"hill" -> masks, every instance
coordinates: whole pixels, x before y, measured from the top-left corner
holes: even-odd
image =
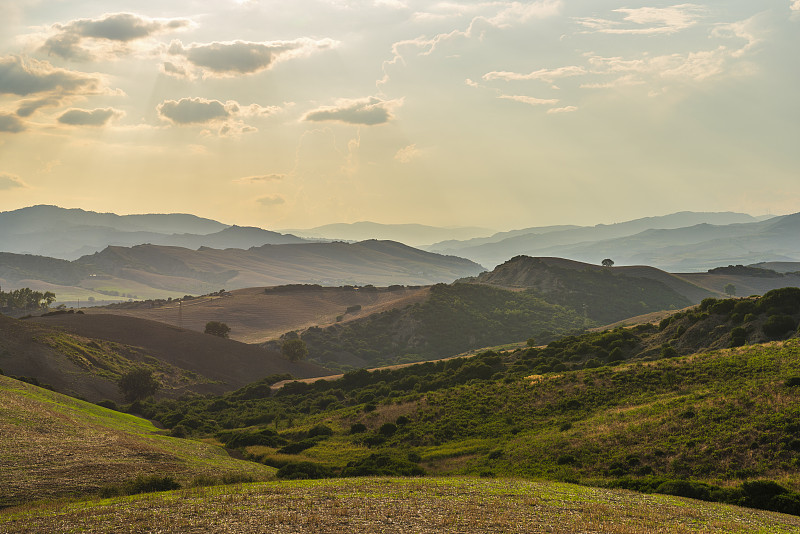
[[[0,517],[0,527],[22,533],[50,534],[81,525],[85,532],[147,532],[161,530],[172,532],[219,531],[223,525],[243,534],[262,533],[267,523],[277,532],[312,532],[341,533],[357,531],[366,534],[413,532],[420,534],[437,534],[445,532],[482,532],[571,534],[577,532],[602,532],[606,534],[651,534],[657,532],[752,534],[788,534],[800,528],[797,517],[664,496],[643,496],[628,492],[583,487],[567,484],[515,480],[368,478],[360,479],[267,483],[146,495],[133,498],[11,510]]]
[[[309,347],[310,359],[324,366],[341,370],[353,367],[373,367],[452,356],[468,350],[505,343],[523,342],[532,337],[543,343],[566,333],[644,313],[668,309],[678,309],[690,305],[691,301],[661,282],[656,275],[625,276],[621,271],[599,268],[580,269],[582,264],[556,259],[520,258],[513,259],[491,272],[450,285],[438,284],[431,288],[425,299],[404,308],[399,307],[331,326],[307,328],[299,334]],[[711,294],[691,286],[705,297]],[[272,342],[263,346],[276,348],[278,343]]]
[[[301,330],[315,326],[324,326],[343,323],[375,313],[410,305],[425,299],[429,290],[427,286],[421,287],[393,286],[389,288],[361,287],[324,287],[317,285],[290,285],[265,288],[261,287],[241,289],[197,298],[168,301],[164,300],[131,302],[84,309],[86,315],[103,314],[112,314],[143,318],[202,332],[209,321],[222,321],[231,328],[230,338],[247,343],[258,343],[273,339],[288,331]]]
[[[246,248],[268,244],[299,243],[305,240],[292,235],[286,235],[258,228],[231,226],[215,221],[187,214],[161,214],[121,215],[40,205],[7,212],[0,212],[0,250],[7,252],[37,255],[72,260],[104,249],[108,246],[132,246],[146,243],[193,248],[204,246],[220,248]]]
[[[154,299],[215,292],[222,288],[230,289],[291,284],[318,284],[327,286],[372,284],[385,286],[397,284],[422,285],[444,282],[479,273],[484,268],[468,260],[426,252],[391,241],[365,241],[360,243],[315,243],[268,245],[246,249],[215,249],[202,247],[198,250],[154,245],[140,245],[132,247],[108,247],[100,252],[83,257],[68,264],[58,260],[11,254],[0,255],[0,272],[7,276],[0,280],[3,287],[45,287],[59,296],[59,302],[65,302],[63,295],[83,291],[82,299],[98,302],[110,298]]]
[[[275,469],[231,458],[222,448],[195,441],[168,437],[147,420],[91,404],[0,375],[0,508],[36,500],[95,494],[115,484],[121,484],[141,475],[171,476],[182,484],[189,484],[198,477],[215,480],[225,477],[243,479],[268,479],[273,475]],[[20,531],[17,527],[30,528],[30,524],[10,527],[5,515],[0,513],[0,528],[3,532]],[[63,526],[50,531],[64,531]]]
[[[158,395],[177,396],[187,392],[219,394],[243,386],[257,377],[289,373],[295,376],[319,376],[330,373],[311,364],[289,362],[276,353],[250,345],[140,319],[108,315],[64,314],[19,321],[0,315],[0,366],[6,374],[30,378],[53,387],[57,391],[96,401],[108,399],[118,402],[122,400],[116,382],[122,374],[135,367],[144,367],[153,371],[163,387]]]
[[[620,264],[644,264],[662,267],[661,263],[642,259],[628,261],[632,254],[644,247],[654,250],[664,246],[655,238],[642,239],[641,247],[637,249],[631,242],[626,250],[623,244],[609,249],[613,243],[622,242],[627,237],[656,230],[683,229],[689,227],[714,225],[727,230],[732,235],[746,224],[759,224],[759,219],[746,214],[681,212],[663,216],[643,218],[614,224],[558,229],[554,227],[534,228],[529,231],[519,230],[509,234],[501,233],[487,241],[439,244],[426,248],[432,251],[462,256],[487,266],[493,266],[517,255],[540,256],[556,256],[598,264],[603,258],[610,257]],[[729,261],[725,256],[710,267],[730,263],[743,263],[740,261]],[[692,243],[700,242],[703,238],[696,238]],[[674,256],[679,256],[672,250]]]

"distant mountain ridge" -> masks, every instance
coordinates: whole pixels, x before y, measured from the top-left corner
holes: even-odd
[[[133,246],[147,243],[196,249],[202,246],[217,248],[247,248],[269,244],[302,243],[304,239],[294,236],[253,227],[230,226],[216,221],[188,214],[153,214],[119,215],[111,213],[100,213],[78,209],[67,209],[54,206],[38,205],[7,212],[0,212],[0,251],[13,253],[39,255],[71,260],[102,250],[109,246]]]
[[[163,298],[167,295],[204,294],[226,289],[293,284],[317,284],[327,286],[356,285],[427,285],[475,275],[484,270],[482,266],[466,259],[423,251],[396,242],[371,240],[358,243],[310,243],[267,245],[247,249],[199,247],[198,251],[180,247],[145,244],[129,247],[113,246],[70,262],[30,255],[0,254],[0,285],[26,285],[30,287],[45,287],[57,295],[66,289],[43,284],[63,285],[101,293],[91,295],[98,300],[103,300],[103,295],[134,295],[130,298]]]
[[[551,227],[533,228],[530,232],[516,231],[509,237],[503,234],[488,240],[443,243],[424,248],[428,250],[467,257],[490,268],[518,255],[560,257],[591,263],[599,263],[604,258],[612,258],[617,264],[648,265],[671,271],[698,271],[722,265],[768,261],[791,261],[800,259],[800,249],[794,236],[800,226],[795,214],[765,219],[738,213],[707,213],[682,212],[660,217],[651,217],[614,224],[556,230]]]
[[[366,221],[352,223],[339,223],[329,224],[308,229],[288,229],[283,231],[307,238],[333,240],[361,241],[371,239],[398,241],[411,246],[421,246],[444,240],[468,239],[492,235],[493,230],[476,227],[437,227],[419,224],[385,224]]]

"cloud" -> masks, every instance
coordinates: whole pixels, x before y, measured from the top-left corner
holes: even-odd
[[[7,133],[18,133],[24,131],[26,128],[24,124],[16,115],[4,113],[0,113],[0,133],[4,132]]]
[[[192,44],[186,47],[178,40],[172,42],[167,52],[171,55],[184,58],[190,66],[200,69],[205,76],[231,76],[257,73],[270,68],[277,62],[292,58],[306,56],[316,51],[336,46],[337,42],[331,39],[315,40],[302,38],[290,41],[250,42],[244,41],[222,42],[214,42],[206,44]],[[176,75],[181,68],[188,73],[189,69],[173,64],[170,68],[165,67],[166,72]]]
[[[664,8],[649,7],[635,8],[622,8],[614,10],[614,12],[624,14],[623,22],[599,18],[577,18],[577,22],[592,32],[611,34],[672,34],[694,26],[705,12],[705,7],[693,4],[682,4]]]
[[[84,61],[94,60],[104,56],[115,56],[128,51],[124,48],[113,48],[113,45],[127,44],[132,41],[143,39],[155,34],[183,29],[191,25],[191,21],[184,19],[152,19],[128,13],[106,14],[98,19],[84,19],[74,20],[64,24],[57,24],[52,27],[56,33],[45,42],[40,51],[66,59]]]
[[[259,204],[266,207],[270,206],[274,206],[281,205],[285,203],[285,199],[278,195],[271,195],[269,196],[261,197],[256,200]]]
[[[0,190],[9,190],[19,188],[27,188],[28,186],[17,176],[13,174],[0,172]]]
[[[102,82],[98,76],[54,67],[48,62],[12,55],[0,58],[0,94],[9,94],[23,96],[44,93],[50,93],[61,96],[77,94],[85,95],[102,93]]]
[[[408,163],[421,155],[421,150],[417,149],[416,144],[412,144],[398,150],[394,157],[394,159],[403,163]]]
[[[482,78],[487,81],[494,80],[512,81],[529,80],[541,80],[549,83],[553,83],[557,79],[565,77],[585,75],[587,72],[585,68],[580,66],[567,66],[554,69],[542,69],[525,74],[503,71],[494,71],[484,74]]]
[[[92,110],[71,109],[62,114],[58,119],[59,123],[75,126],[102,126],[109,122],[112,118],[118,117],[124,114],[120,111],[110,108],[100,108]]]
[[[302,120],[315,122],[328,121],[336,121],[350,124],[367,125],[375,125],[387,123],[394,118],[392,112],[394,108],[402,104],[402,100],[383,100],[376,97],[368,97],[354,100],[343,99],[338,101],[335,106],[321,107],[306,114]]]
[[[579,109],[575,106],[565,106],[567,107],[553,108],[549,109],[546,113],[551,114],[568,113],[577,111]]]
[[[499,95],[498,98],[511,100],[535,106],[546,105],[553,105],[558,103],[560,101],[557,99],[542,99],[528,96],[520,95]]]
[[[245,123],[240,119],[266,117],[283,109],[277,106],[264,107],[257,104],[242,105],[235,101],[222,102],[217,100],[210,100],[202,98],[183,98],[179,100],[166,100],[156,107],[160,117],[176,125],[192,125],[216,123],[220,124],[215,133],[220,136],[235,137],[245,133],[258,132],[256,128]],[[212,130],[203,130],[202,135],[212,135]]]
[[[280,181],[286,178],[288,176],[286,174],[274,173],[273,174],[259,175],[249,176],[240,178],[233,180],[236,183],[249,184],[253,184],[273,182]]]
[[[791,10],[794,11],[800,11],[800,0],[794,0],[790,7]]]
[[[166,100],[157,107],[157,111],[161,117],[179,125],[207,123],[226,119],[232,116],[230,108],[238,107],[235,103],[226,105],[219,101],[215,100],[208,100],[201,98],[183,98],[177,101],[173,100]]]

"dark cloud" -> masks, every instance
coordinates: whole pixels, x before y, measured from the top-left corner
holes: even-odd
[[[72,109],[68,110],[58,118],[58,122],[68,125],[79,126],[101,126],[106,124],[113,117],[122,115],[120,112],[111,108],[101,108],[92,110]]]
[[[0,172],[0,190],[7,190],[19,188],[27,188],[26,184],[17,176],[9,173],[4,173]]]
[[[315,41],[308,39],[299,39],[292,41],[254,42],[237,41],[231,42],[214,42],[207,44],[193,44],[185,47],[180,41],[173,41],[168,50],[170,54],[183,57],[194,66],[199,67],[212,74],[220,75],[241,74],[251,74],[268,69],[277,61],[286,57],[307,54],[319,49],[327,48],[334,45],[334,41],[329,40]]]
[[[249,176],[236,179],[234,182],[240,183],[251,184],[264,183],[269,182],[280,181],[286,178],[287,174],[282,174],[274,173],[276,174],[259,175]]]
[[[12,114],[0,113],[0,132],[11,133],[18,133],[24,131],[26,128],[24,124],[17,116]]]
[[[222,102],[215,100],[208,100],[200,98],[184,98],[177,101],[173,100],[167,100],[158,106],[158,112],[161,117],[169,120],[178,125],[205,123],[217,120],[222,120],[231,117],[231,113]],[[234,103],[234,107],[239,108]]]
[[[319,108],[306,114],[303,120],[316,122],[327,121],[337,121],[350,124],[367,125],[376,125],[385,123],[394,118],[390,109],[399,103],[395,101],[387,101],[372,97],[356,100],[342,100],[336,106]]]
[[[191,21],[184,19],[171,19],[167,20],[151,19],[128,13],[108,14],[99,19],[81,19],[72,21],[66,24],[52,26],[58,32],[48,39],[41,48],[41,51],[67,59],[76,60],[90,60],[95,58],[94,54],[82,45],[85,39],[103,40],[119,43],[126,43],[158,33],[178,30],[189,25]]]
[[[41,108],[46,107],[57,107],[61,105],[64,99],[63,97],[51,96],[38,99],[22,101],[17,109],[16,114],[21,117],[27,117],[31,115]]]
[[[50,63],[20,56],[13,55],[0,58],[0,94],[9,94],[25,96],[41,93],[52,93],[60,95],[75,94],[98,94],[101,89],[101,82],[98,77],[83,73],[53,67]]]

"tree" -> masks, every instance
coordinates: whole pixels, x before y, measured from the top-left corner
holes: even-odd
[[[208,321],[205,327],[204,333],[213,335],[218,337],[227,338],[231,329],[227,324],[221,322],[215,321]]]
[[[611,267],[613,266],[615,262],[611,259],[608,258],[604,259],[603,259],[601,263],[604,267]]]
[[[284,357],[285,357],[291,361],[299,361],[306,358],[308,354],[308,350],[306,344],[303,340],[298,338],[299,339],[292,339],[288,340],[283,343],[281,351]]]
[[[127,372],[120,377],[118,381],[118,386],[120,391],[128,402],[132,402],[143,399],[154,394],[160,388],[160,384],[153,376],[152,371],[144,368],[136,368]]]
[[[729,283],[724,287],[724,291],[728,296],[732,297],[736,295],[736,286],[733,284]]]

